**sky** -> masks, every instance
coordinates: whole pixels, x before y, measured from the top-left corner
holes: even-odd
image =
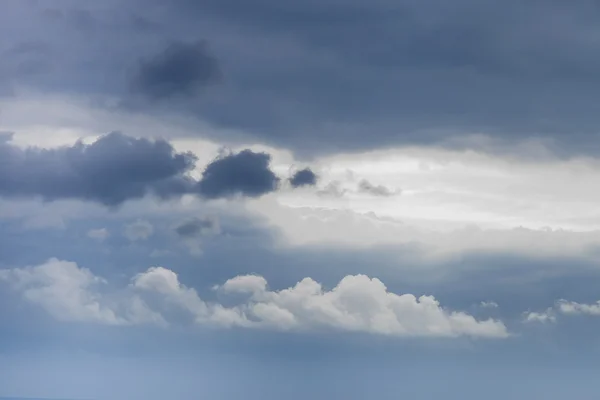
[[[2,0],[0,8],[0,398],[131,400],[194,399],[399,399],[595,399],[600,323],[600,133],[600,9],[595,1],[437,0],[105,0],[100,2],[67,0]]]

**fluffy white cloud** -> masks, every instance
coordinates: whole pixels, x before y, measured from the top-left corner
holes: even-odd
[[[556,316],[553,309],[550,308],[543,312],[528,312],[524,314],[524,321],[528,323],[550,323],[556,322]]]
[[[267,286],[267,281],[263,277],[255,275],[244,275],[242,276],[238,276],[227,281],[225,283],[221,288],[227,292],[250,293],[254,293],[261,292],[265,291]]]
[[[485,308],[498,308],[499,306],[496,302],[490,301],[483,301],[480,303],[480,307]]]
[[[223,286],[224,290],[251,294],[249,301],[240,308],[247,319],[263,324],[285,329],[292,328],[306,329],[315,328],[331,328],[351,331],[366,332],[398,336],[431,336],[454,337],[464,335],[486,337],[506,337],[507,333],[505,326],[500,322],[492,320],[478,321],[472,316],[462,312],[449,312],[443,309],[435,298],[431,296],[416,297],[411,294],[399,295],[388,291],[386,287],[380,280],[362,275],[350,275],[345,277],[332,290],[324,290],[322,285],[310,278],[305,278],[293,287],[279,291],[270,291],[266,289],[266,282],[263,278],[254,276],[238,277],[228,281]]]
[[[598,316],[600,315],[600,301],[592,304],[584,304],[571,301],[564,300],[560,300],[556,306],[559,311],[564,314],[576,315],[579,314]]]
[[[8,282],[29,301],[39,305],[59,319],[119,325],[150,323],[167,325],[181,309],[190,315],[195,323],[214,326],[232,326],[284,330],[292,329],[301,331],[330,329],[405,337],[451,337],[466,336],[490,338],[503,338],[509,336],[503,322],[490,319],[481,321],[466,313],[445,310],[434,297],[391,293],[380,280],[362,275],[346,276],[332,290],[326,290],[317,282],[310,278],[305,278],[292,287],[277,291],[269,290],[267,282],[263,277],[251,275],[234,277],[217,288],[225,293],[243,295],[244,299],[241,303],[228,307],[201,299],[195,289],[187,287],[180,282],[176,273],[163,267],[153,267],[133,277],[129,286],[122,290],[102,291],[96,286],[107,283],[86,269],[80,268],[74,263],[53,259],[37,267],[16,268],[0,271],[0,279]]]
[[[554,306],[549,308],[543,312],[531,312],[525,314],[525,322],[556,322],[558,315],[577,315],[600,316],[600,301],[590,304],[580,303],[561,299],[556,302]]]
[[[206,318],[209,314],[208,306],[202,301],[194,289],[186,287],[180,283],[177,274],[170,270],[162,267],[151,267],[146,272],[136,275],[132,280],[131,287],[147,292],[153,292],[162,295],[164,300],[188,311],[194,315],[199,320]]]
[[[38,266],[12,269],[8,270],[0,270],[0,279],[9,282],[16,290],[20,291],[25,299],[40,306],[57,319],[69,321],[87,321],[114,325],[127,323],[124,319],[119,317],[111,307],[103,301],[102,297],[97,290],[97,286],[105,284],[104,280],[94,275],[87,269],[78,267],[76,263],[54,259],[50,259],[45,263]]]

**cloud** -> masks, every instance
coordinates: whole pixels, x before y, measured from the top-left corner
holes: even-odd
[[[264,292],[266,289],[268,284],[265,278],[261,276],[255,275],[243,275],[228,280],[220,287],[224,292],[231,293],[248,293],[250,294],[258,292]],[[219,289],[218,285],[215,289]]]
[[[553,309],[550,308],[543,312],[529,312],[524,314],[524,318],[525,322],[530,323],[534,322],[537,323],[552,323],[556,322],[556,316]]]
[[[303,186],[312,186],[316,185],[317,181],[317,175],[309,168],[305,168],[294,173],[294,174],[289,180],[291,185],[295,188]]]
[[[317,194],[322,197],[327,197],[340,198],[344,196],[348,191],[347,189],[342,187],[342,183],[339,181],[332,181],[323,188],[318,191]]]
[[[195,217],[182,222],[174,228],[175,232],[180,236],[186,238],[194,238],[198,237],[216,235],[221,232],[219,221],[216,217]]]
[[[362,275],[347,275],[332,290],[325,290],[322,285],[310,278],[305,278],[292,287],[276,291],[269,290],[267,281],[263,277],[254,275],[235,277],[215,288],[227,294],[239,294],[247,297],[243,302],[229,307],[201,299],[195,289],[183,286],[175,272],[163,267],[153,267],[134,276],[128,288],[122,290],[102,291],[96,287],[101,284],[108,286],[106,281],[74,263],[52,259],[40,266],[0,270],[0,279],[7,282],[28,301],[40,306],[58,319],[116,325],[156,323],[165,326],[175,319],[173,307],[185,312],[194,323],[219,327],[240,327],[262,329],[307,331],[329,329],[352,332],[361,332],[401,337],[452,337],[467,336],[487,338],[505,338],[509,334],[502,322],[490,319],[481,321],[466,313],[445,310],[433,296],[416,297],[411,294],[397,294],[390,292],[380,280]]]
[[[100,228],[98,229],[92,229],[87,232],[87,236],[92,239],[100,241],[104,241],[109,235],[108,229],[104,228]]]
[[[12,269],[8,270],[0,270],[0,281],[6,281],[28,301],[41,307],[56,319],[64,321],[73,321],[97,323],[111,325],[122,325],[153,322],[160,323],[164,322],[158,315],[149,310],[143,301],[135,296],[128,298],[128,302],[117,305],[107,296],[103,295],[98,287],[106,285],[106,281],[96,276],[87,269],[78,267],[76,263],[58,260],[54,258],[39,266]]]
[[[217,217],[194,217],[180,223],[174,229],[175,233],[182,239],[183,243],[188,249],[191,255],[199,256],[203,254],[202,245],[202,239],[218,235],[221,233],[220,223]]]
[[[141,240],[145,240],[152,236],[154,232],[154,227],[150,222],[143,220],[139,219],[129,224],[125,225],[124,231],[124,235],[132,242]]]
[[[310,154],[362,150],[398,145],[483,147],[491,151],[510,151],[520,142],[539,141],[562,155],[597,154],[595,94],[600,63],[593,37],[599,33],[598,16],[590,12],[587,2],[510,2],[457,0],[452,7],[440,0],[412,1],[367,0],[310,2],[286,2],[283,6],[272,0],[264,0],[250,8],[240,0],[213,1],[105,0],[101,9],[91,5],[77,5],[81,10],[59,18],[48,18],[40,7],[16,0],[9,0],[11,11],[0,16],[0,37],[9,38],[0,45],[0,51],[7,51],[22,42],[31,43],[42,37],[52,53],[26,54],[27,65],[53,65],[39,73],[23,73],[18,67],[23,56],[2,59],[0,74],[4,82],[46,93],[76,93],[93,98],[106,95],[116,100],[129,99],[132,82],[124,71],[136,69],[135,91],[156,100],[175,95],[180,101],[168,111],[185,115],[190,123],[195,120],[198,128],[205,122],[227,128],[229,136],[283,147]],[[217,79],[221,70],[227,77],[227,84],[201,96],[189,96]],[[212,133],[197,128],[198,134],[220,138],[227,132]],[[210,38],[210,50],[194,38]],[[156,106],[143,111],[156,114]],[[23,20],[36,27],[29,30]]]
[[[556,322],[558,316],[562,315],[573,316],[581,315],[594,316],[600,316],[600,301],[590,304],[580,303],[563,299],[556,301],[553,307],[548,308],[545,312],[530,312],[525,314],[525,318],[526,322]]]
[[[204,316],[208,316],[209,312],[207,305],[200,298],[194,289],[186,287],[180,283],[177,275],[171,270],[161,267],[152,267],[146,271],[135,276],[132,280],[131,285],[135,288],[150,292],[155,292],[163,296],[168,303],[178,306],[190,312],[197,318]]]
[[[363,178],[358,184],[358,192],[373,195],[373,196],[388,197],[395,195],[397,191],[393,191],[386,187],[382,185],[374,185],[367,180]]]
[[[141,61],[132,84],[135,91],[153,99],[161,99],[177,95],[193,95],[201,88],[219,80],[221,76],[220,68],[216,58],[209,53],[207,43],[203,41],[195,42],[173,42],[164,51],[152,58]]]
[[[399,295],[389,292],[380,280],[362,275],[347,275],[332,290],[324,290],[322,285],[310,278],[306,278],[290,288],[279,291],[270,291],[266,289],[266,281],[257,276],[239,277],[224,283],[223,289],[230,292],[252,293],[249,302],[242,308],[247,319],[282,329],[307,329],[330,328],[351,331],[365,332],[396,336],[429,336],[452,337],[461,336],[504,337],[508,335],[503,324],[495,320],[478,321],[470,315],[460,312],[448,312],[441,308],[439,302],[432,296],[416,297],[410,294]]]
[[[51,148],[19,147],[10,142],[12,135],[4,135],[0,141],[0,197],[11,198],[40,198],[47,201],[71,199],[93,201],[114,208],[129,200],[135,200],[152,195],[164,200],[188,194],[213,199],[237,196],[259,197],[278,189],[280,180],[269,167],[271,156],[266,153],[258,153],[248,150],[221,156],[207,165],[200,181],[196,180],[189,175],[196,166],[197,157],[192,152],[177,152],[168,141],[160,139],[133,138],[118,132],[114,132],[101,136],[90,145],[79,141],[75,145]]]
[[[0,197],[40,197],[46,200],[71,199],[91,200],[109,206],[116,206],[130,199],[138,199],[150,194],[166,198],[190,191],[193,183],[185,174],[194,167],[195,157],[190,153],[177,153],[169,143],[163,140],[136,139],[115,132],[103,136],[89,146],[78,141],[74,146],[49,149],[28,148],[22,149],[5,142],[0,142],[0,156],[2,168],[0,168]]]
[[[483,301],[480,303],[480,307],[485,308],[498,308],[499,306],[496,302],[490,301]]]
[[[234,153],[219,157],[207,166],[204,171],[198,186],[200,195],[209,198],[231,197],[237,195],[242,195],[250,197],[258,197],[277,190],[279,183],[279,178],[270,170],[269,166],[271,158],[269,154],[263,153],[256,153],[250,150],[244,150],[238,153]]]
[[[556,306],[559,311],[564,314],[571,315],[581,315],[600,316],[600,301],[592,304],[584,304],[565,300],[561,300],[557,302]]]

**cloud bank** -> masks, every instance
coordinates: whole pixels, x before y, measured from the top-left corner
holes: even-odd
[[[245,142],[253,140],[312,154],[364,150],[396,145],[481,147],[494,151],[510,150],[516,143],[538,141],[562,155],[598,154],[596,128],[598,121],[596,98],[600,59],[594,38],[598,33],[599,19],[589,2],[538,2],[457,0],[450,5],[440,0],[413,1],[407,0],[296,2],[259,1],[249,7],[243,0],[166,1],[162,0],[107,0],[101,5],[65,0],[50,10],[42,3],[7,0],[0,21],[0,36],[6,38],[0,45],[0,93],[7,95],[22,86],[44,93],[75,93],[91,97],[105,95],[127,102],[133,92],[151,100],[178,98],[176,107],[165,106],[169,111],[243,133]],[[155,104],[139,112],[157,113]],[[33,30],[21,23],[30,20]],[[224,84],[212,85],[223,77]],[[211,86],[212,91],[199,90]]]
[[[114,131],[99,138],[90,145],[79,141],[74,145],[48,149],[31,147],[21,148],[11,144],[8,137],[0,143],[0,196],[7,198],[40,198],[47,201],[66,199],[93,201],[111,207],[119,206],[126,201],[139,199],[151,194],[163,200],[192,193],[208,199],[226,198],[236,196],[258,197],[277,190],[280,180],[270,168],[271,155],[264,153],[256,153],[248,149],[218,157],[205,167],[200,180],[193,179],[189,174],[196,166],[196,156],[190,152],[178,153],[168,141],[160,139],[133,138]]]
[[[101,137],[89,146],[79,141],[74,146],[49,149],[30,148],[22,149],[5,142],[0,143],[0,197],[40,197],[45,200],[74,199],[94,201],[109,206],[115,206],[131,199],[138,199],[150,194],[166,198],[192,191],[193,182],[186,174],[194,168],[195,158],[191,153],[177,153],[169,143],[163,140],[136,139],[114,132]]]
[[[331,290],[324,289],[322,285],[310,278],[305,278],[292,287],[281,290],[269,290],[267,281],[262,276],[244,275],[235,277],[214,288],[223,294],[241,296],[240,303],[230,306],[201,299],[195,289],[187,287],[180,282],[176,273],[163,267],[153,267],[133,277],[129,286],[119,290],[111,289],[106,281],[72,262],[51,259],[38,266],[0,270],[0,280],[5,281],[26,300],[43,308],[54,317],[67,321],[90,322],[113,325],[157,324],[164,326],[185,321],[178,320],[173,307],[187,313],[187,322],[216,327],[239,327],[290,331],[333,330],[370,333],[400,337],[453,337],[466,336],[488,338],[504,338],[509,335],[503,323],[492,319],[478,320],[466,313],[445,310],[434,297],[391,293],[380,280],[362,275],[347,275]]]

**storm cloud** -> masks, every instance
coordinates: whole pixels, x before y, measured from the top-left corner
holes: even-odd
[[[163,200],[191,193],[211,200],[238,195],[252,197],[258,197],[278,189],[279,179],[269,167],[270,155],[246,150],[218,158],[206,166],[201,180],[195,180],[189,174],[196,166],[196,156],[189,152],[181,153],[176,151],[168,141],[160,139],[133,138],[117,132],[102,136],[90,145],[79,141],[75,145],[48,149],[30,147],[21,149],[10,142],[10,134],[0,135],[0,197],[11,198],[40,198],[47,201],[66,199],[76,199],[96,202],[111,207],[118,206],[128,200],[139,199],[151,194]]]
[[[317,182],[317,175],[309,168],[305,168],[294,173],[294,174],[290,179],[290,184],[295,188],[303,186],[314,186]]]
[[[458,0],[451,4],[439,0],[415,1],[366,0],[282,3],[271,0],[262,0],[249,5],[240,0],[213,1],[110,0],[97,7],[68,0],[61,3],[60,15],[85,14],[94,27],[83,31],[80,23],[66,19],[62,24],[46,16],[47,10],[39,3],[10,0],[0,18],[0,37],[19,38],[19,43],[6,39],[0,45],[0,52],[10,51],[21,43],[44,43],[44,52],[34,51],[36,65],[53,64],[41,74],[24,74],[13,67],[21,64],[22,53],[2,60],[0,72],[6,85],[24,85],[45,93],[79,93],[87,96],[106,95],[130,101],[132,82],[126,71],[134,71],[134,89],[146,99],[177,99],[176,105],[161,101],[146,108],[141,105],[135,111],[183,114],[199,124],[207,122],[226,129],[197,131],[214,139],[232,139],[232,127],[240,141],[257,140],[307,154],[362,150],[395,145],[427,145],[477,148],[492,151],[510,151],[517,143],[534,141],[561,155],[597,154],[600,148],[597,137],[600,54],[594,39],[600,31],[600,18],[589,2],[535,2]],[[227,83],[198,95],[198,90],[216,82],[224,75]],[[20,18],[30,20],[35,30],[15,22]]]
[[[138,199],[150,194],[165,198],[192,191],[194,182],[186,174],[194,167],[196,159],[192,153],[177,153],[167,141],[132,138],[120,133],[115,132],[103,136],[90,145],[78,142],[71,147],[63,147],[51,149],[31,148],[22,149],[12,145],[8,141],[0,142],[0,197],[39,197],[45,200],[76,199],[93,201],[109,206],[116,206],[130,199]]]
[[[203,86],[217,82],[220,78],[221,74],[217,60],[209,52],[206,42],[202,41],[194,42],[173,42],[164,51],[150,59],[141,61],[132,83],[133,90],[153,99],[160,99],[177,95],[193,95]]]
[[[277,190],[280,179],[270,170],[269,165],[271,158],[269,154],[265,153],[256,153],[250,150],[244,150],[238,153],[221,156],[215,160],[206,167],[199,183],[199,193],[203,196],[209,198],[231,197],[237,195],[242,195],[250,197],[258,197],[273,191]]]

